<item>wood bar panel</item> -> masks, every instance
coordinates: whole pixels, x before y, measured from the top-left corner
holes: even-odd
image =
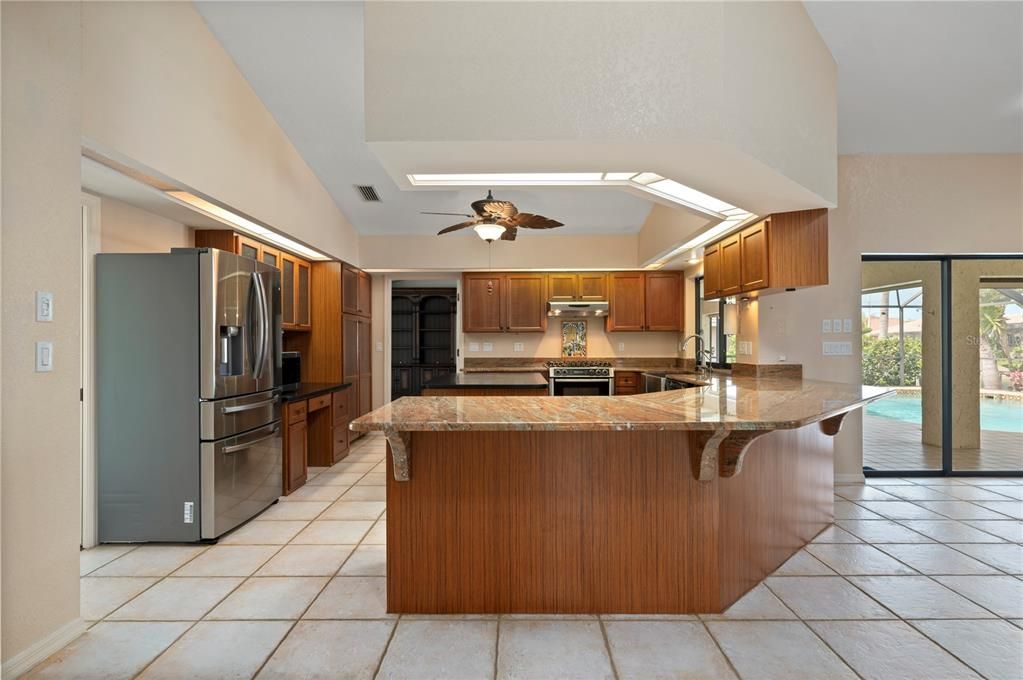
[[[751,443],[742,475],[702,482],[694,478],[688,431],[587,432],[411,432],[414,471],[409,482],[396,482],[388,455],[387,587],[389,612],[450,614],[457,613],[704,613],[722,611],[784,561],[832,520],[832,442],[814,425],[802,429],[772,432]]]

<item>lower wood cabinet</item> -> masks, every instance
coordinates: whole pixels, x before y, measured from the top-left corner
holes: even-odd
[[[347,456],[349,449],[349,423],[353,416],[352,388],[347,387],[303,400],[286,402],[283,415],[284,425],[283,469],[284,486],[282,495],[288,495],[305,484],[308,474],[308,467],[329,467]]]
[[[614,380],[615,390],[615,394],[623,396],[632,395],[642,392],[640,384],[641,374],[637,372],[626,371],[624,372],[616,371]]]

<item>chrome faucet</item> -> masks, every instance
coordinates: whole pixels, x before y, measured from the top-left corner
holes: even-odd
[[[696,357],[696,367],[698,372],[702,374],[701,361],[707,362],[707,354],[704,348],[705,348],[704,341],[701,335],[693,334],[683,339],[682,350],[683,354],[691,341],[695,339],[697,342]],[[707,363],[706,367],[709,372],[709,363]]]

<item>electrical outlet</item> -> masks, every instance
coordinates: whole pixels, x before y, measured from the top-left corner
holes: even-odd
[[[621,352],[625,350],[625,343],[623,342],[619,342],[618,345],[618,351]]]
[[[853,331],[852,320],[851,318],[843,319],[843,333],[850,333]]]
[[[831,319],[824,319],[822,322],[822,333],[828,334],[832,332],[832,323]]]
[[[53,322],[53,293],[41,291],[36,291],[36,321],[41,322]]]
[[[524,350],[524,344],[521,342],[515,342],[513,345],[513,351],[516,352],[523,352]]]
[[[480,344],[477,342],[470,342],[469,345],[469,352],[479,352],[480,350]]]
[[[483,350],[483,352],[492,352],[494,347],[492,342],[484,342],[482,346]]]

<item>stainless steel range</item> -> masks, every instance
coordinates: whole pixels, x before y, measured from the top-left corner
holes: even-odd
[[[609,361],[586,359],[576,360],[553,360],[546,363],[548,371],[549,393],[553,396],[608,396],[614,394],[614,369]]]

